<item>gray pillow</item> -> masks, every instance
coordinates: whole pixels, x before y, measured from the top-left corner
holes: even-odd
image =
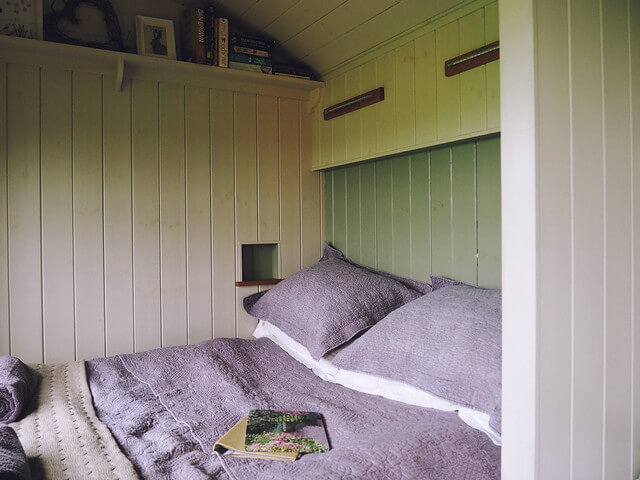
[[[462,285],[475,286],[464,282],[454,280],[444,277],[439,276],[431,275],[431,285],[433,291],[449,286]]]
[[[243,303],[246,311],[252,316],[270,322],[292,338],[306,347],[314,359],[319,360],[323,355],[348,341],[357,334],[373,325],[393,310],[430,291],[428,284],[376,271],[353,263],[340,256],[340,252],[330,247],[320,261],[287,278],[269,290],[245,298]]]
[[[376,375],[404,382],[466,407],[478,410],[492,415],[500,403],[501,385],[501,290],[484,289],[463,285],[456,285],[440,289],[419,298],[394,311],[338,353],[333,362],[337,367]]]

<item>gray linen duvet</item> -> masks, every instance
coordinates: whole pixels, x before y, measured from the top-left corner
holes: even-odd
[[[379,479],[498,480],[500,476],[500,450],[484,434],[463,424],[455,414],[417,407],[354,391],[322,380],[268,340],[217,339],[190,346],[165,348],[142,353],[87,361],[87,376],[98,417],[108,426],[121,447],[145,479],[203,479],[207,478],[268,479]],[[324,415],[331,449],[328,453],[305,455],[293,463],[240,459],[225,457],[223,461],[211,453],[214,442],[251,408],[317,411]]]

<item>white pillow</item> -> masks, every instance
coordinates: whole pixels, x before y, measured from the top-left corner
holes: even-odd
[[[497,445],[501,445],[501,436],[488,426],[490,415],[461,406],[436,396],[426,391],[418,389],[406,383],[360,372],[340,369],[330,362],[346,344],[326,354],[318,361],[314,360],[307,348],[294,340],[277,327],[261,319],[252,335],[256,338],[268,338],[297,360],[310,369],[323,380],[338,384],[354,390],[369,394],[378,395],[407,404],[444,411],[458,411],[459,418],[473,428],[482,431]]]

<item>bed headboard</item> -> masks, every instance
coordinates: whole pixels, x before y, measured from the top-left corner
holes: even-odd
[[[326,219],[325,238],[352,259],[363,264],[422,280],[428,280],[430,274],[441,275],[487,287],[501,287],[500,188],[500,145],[499,135],[479,139],[326,171],[325,202]]]

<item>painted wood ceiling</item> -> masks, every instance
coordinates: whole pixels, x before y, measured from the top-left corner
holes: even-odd
[[[231,17],[258,31],[263,32],[277,41],[290,55],[314,68],[318,73],[325,74],[342,63],[452,7],[463,2],[462,0],[214,0],[215,4],[228,12]],[[192,0],[184,3],[195,3],[199,0]]]

